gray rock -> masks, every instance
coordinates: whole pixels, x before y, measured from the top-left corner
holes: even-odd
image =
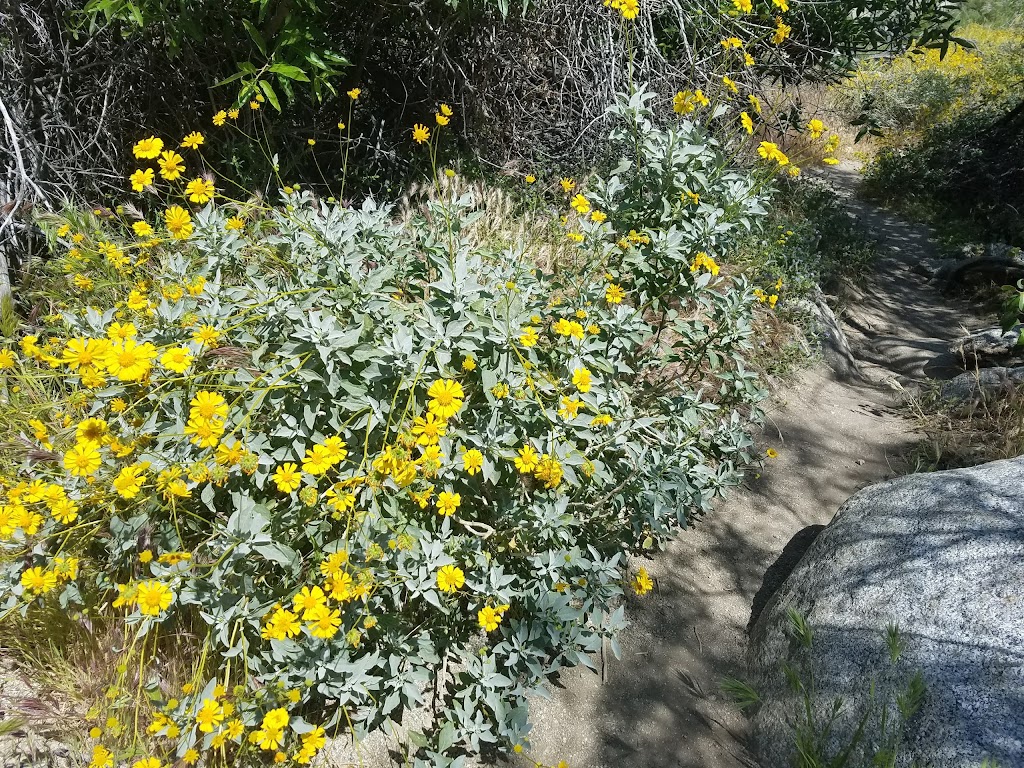
[[[948,260],[935,268],[929,276],[942,284],[943,290],[948,290],[972,283],[996,282],[1002,284],[1012,283],[1024,277],[1024,255],[1021,250],[1004,243],[992,243],[982,246],[964,246],[963,251],[963,259]]]
[[[1001,328],[991,328],[975,332],[956,341],[949,348],[952,353],[960,356],[968,366],[990,367],[1004,365],[1008,362],[1018,361],[1024,363],[1024,346],[1018,346],[1017,342],[1024,325],[1018,324],[1005,333]]]
[[[951,404],[958,405],[974,404],[1006,392],[1024,382],[1024,367],[992,367],[963,373],[948,381],[942,383],[939,393],[940,399]]]
[[[856,715],[866,703],[869,679],[878,678],[880,692],[919,669],[928,688],[924,704],[909,724],[903,766],[912,758],[933,768],[977,768],[985,757],[994,758],[1002,768],[1024,768],[1024,572],[1024,457],[961,470],[909,476],[867,488],[847,500],[761,614],[752,631],[748,660],[753,681],[765,700],[753,723],[763,768],[790,766],[794,736],[786,721],[800,701],[785,682],[779,663],[807,664],[814,671],[819,715],[837,694],[848,702],[833,731],[837,739],[847,738],[856,729]],[[811,650],[795,649],[786,632],[788,608],[797,609],[816,631]],[[907,648],[896,668],[890,664],[882,635],[889,622],[898,623]]]

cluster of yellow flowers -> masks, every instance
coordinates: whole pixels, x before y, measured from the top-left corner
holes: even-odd
[[[639,14],[639,0],[604,0],[604,6],[619,11],[623,19],[630,21],[635,20]]]
[[[695,274],[703,269],[715,276],[719,275],[720,267],[707,253],[702,251],[697,253],[692,262],[690,268],[691,273]]]

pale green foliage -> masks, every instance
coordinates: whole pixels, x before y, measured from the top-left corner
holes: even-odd
[[[108,610],[117,585],[153,577],[172,588],[175,603],[154,617],[127,605],[127,625],[142,635],[190,621],[207,633],[194,693],[161,692],[159,669],[150,665],[142,676],[155,702],[177,698],[168,715],[182,726],[161,757],[170,761],[190,747],[208,748],[213,734],[195,730],[195,711],[217,681],[226,685],[247,729],[256,727],[268,708],[285,706],[293,715],[288,747],[313,724],[359,734],[436,700],[436,717],[427,733],[413,734],[414,766],[462,766],[465,753],[520,744],[528,731],[526,695],[560,669],[581,664],[623,625],[624,553],[665,540],[705,511],[755,457],[747,430],[763,392],[743,361],[752,339],[752,295],[745,281],[689,268],[698,249],[720,258],[763,212],[763,196],[749,175],[728,170],[720,148],[694,123],[656,129],[646,107],[652,96],[640,92],[615,108],[623,127],[612,137],[632,158],[585,193],[609,218],[573,217],[566,226],[582,233],[579,264],[545,275],[521,248],[493,252],[462,232],[486,212],[471,197],[441,198],[399,224],[389,208],[368,200],[358,210],[324,202],[306,191],[290,192],[241,232],[225,229],[230,211],[210,205],[195,217],[195,233],[187,241],[165,241],[145,267],[153,312],[114,309],[132,286],[99,256],[84,256],[106,306],[87,307],[73,296],[41,336],[102,338],[116,315],[139,325],[138,342],[190,346],[197,360],[183,376],[156,368],[146,386],[116,381],[88,392],[63,368],[52,375],[64,413],[105,417],[118,439],[138,441],[137,454],[120,460],[105,450],[94,484],[65,474],[53,461],[32,465],[28,475],[61,484],[82,505],[72,529],[47,517],[37,535],[13,534],[0,575],[0,607],[27,612],[36,608],[18,581],[28,564],[47,568],[56,553],[81,557],[81,576],[60,589],[60,603]],[[233,466],[216,482],[186,478],[190,498],[167,499],[149,486],[129,502],[110,493],[111,478],[129,461],[149,461],[152,472],[210,462],[212,452],[182,436],[191,402],[199,390],[219,392],[227,400],[226,435],[259,458],[250,475]],[[261,631],[277,603],[288,607],[301,587],[323,584],[320,563],[343,550],[360,596],[340,600],[341,630],[332,638],[262,639]],[[427,408],[427,389],[437,380],[459,381],[466,398],[439,441],[440,467],[423,461],[409,430]],[[314,503],[277,489],[271,474],[334,434],[345,439],[349,456],[323,477],[304,473],[301,486],[320,492]],[[517,470],[512,459],[524,444],[558,462],[561,482]],[[356,497],[354,510],[332,511],[323,494],[346,483]],[[452,594],[439,589],[438,570],[451,564],[463,570],[466,584]],[[197,324],[209,324],[224,334],[215,350],[190,341]],[[186,562],[139,564],[140,550],[191,553]],[[440,490],[462,495],[456,516],[440,516],[434,503]],[[508,604],[497,630],[484,632],[477,611]],[[50,413],[55,452],[69,449],[74,435]],[[168,298],[166,289],[194,283],[199,275],[208,281],[200,294]],[[460,457],[471,449],[485,457],[480,474],[466,473]],[[113,221],[91,239],[123,238],[125,222]],[[581,324],[580,339],[553,331],[559,319]],[[609,274],[627,293],[622,304],[608,301]],[[587,389],[571,380],[581,367],[593,374]],[[684,188],[701,194],[700,207],[683,202]],[[537,329],[537,345],[520,342],[525,327]],[[131,404],[123,414],[109,407],[116,396]],[[583,409],[573,418],[565,401],[579,398]],[[403,479],[387,462],[417,469]],[[237,759],[258,750],[242,738]],[[650,240],[621,242],[631,228]],[[49,363],[24,363],[43,377]],[[412,497],[434,491],[423,508]]]

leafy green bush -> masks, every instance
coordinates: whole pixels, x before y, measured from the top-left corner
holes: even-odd
[[[93,708],[92,768],[133,760],[142,768],[173,762],[309,762],[329,735],[350,731],[357,737],[414,708],[431,707],[428,731],[413,735],[416,765],[462,765],[465,752],[522,747],[528,730],[526,695],[560,669],[580,664],[624,623],[621,596],[627,583],[640,595],[652,587],[645,571],[626,572],[626,553],[655,546],[702,514],[754,458],[747,430],[763,392],[743,361],[751,345],[754,292],[744,279],[720,277],[718,261],[762,216],[774,160],[756,174],[730,170],[724,148],[689,118],[667,129],[655,126],[653,95],[641,90],[615,104],[613,144],[627,159],[585,188],[566,178],[564,230],[580,256],[544,274],[521,247],[494,252],[465,234],[486,213],[439,177],[435,197],[405,222],[371,199],[356,210],[286,186],[277,205],[225,198],[209,173],[184,182],[200,142],[186,136],[187,160],[169,158],[155,137],[135,145],[140,160],[157,159],[166,184],[144,168],[132,181],[143,190],[166,186],[169,199],[74,215],[49,225],[61,252],[34,291],[42,325],[0,356],[7,418],[23,430],[23,445],[6,449],[0,515],[0,603],[7,623],[49,609],[79,617],[90,632],[118,635],[122,650],[104,699]],[[168,654],[186,658],[188,674],[172,679]]]

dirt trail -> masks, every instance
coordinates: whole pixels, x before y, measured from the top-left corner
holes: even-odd
[[[745,628],[764,574],[794,535],[807,526],[827,523],[850,494],[899,472],[900,460],[917,441],[912,425],[893,409],[900,388],[956,373],[946,347],[958,335],[969,308],[940,295],[913,266],[937,253],[929,231],[853,198],[858,179],[854,166],[839,166],[827,174],[851,212],[881,243],[883,252],[872,279],[847,300],[841,319],[866,380],[840,381],[823,364],[805,371],[783,391],[769,413],[763,442],[780,452],[759,477],[752,477],[710,516],[647,565],[657,582],[656,592],[627,606],[632,625],[624,634],[622,661],[605,654],[604,678],[581,668],[564,674],[550,699],[535,701],[530,757],[553,766],[563,759],[573,768],[730,768],[756,765],[744,747],[747,733],[745,720],[719,692],[719,681],[726,676],[744,676]]]

